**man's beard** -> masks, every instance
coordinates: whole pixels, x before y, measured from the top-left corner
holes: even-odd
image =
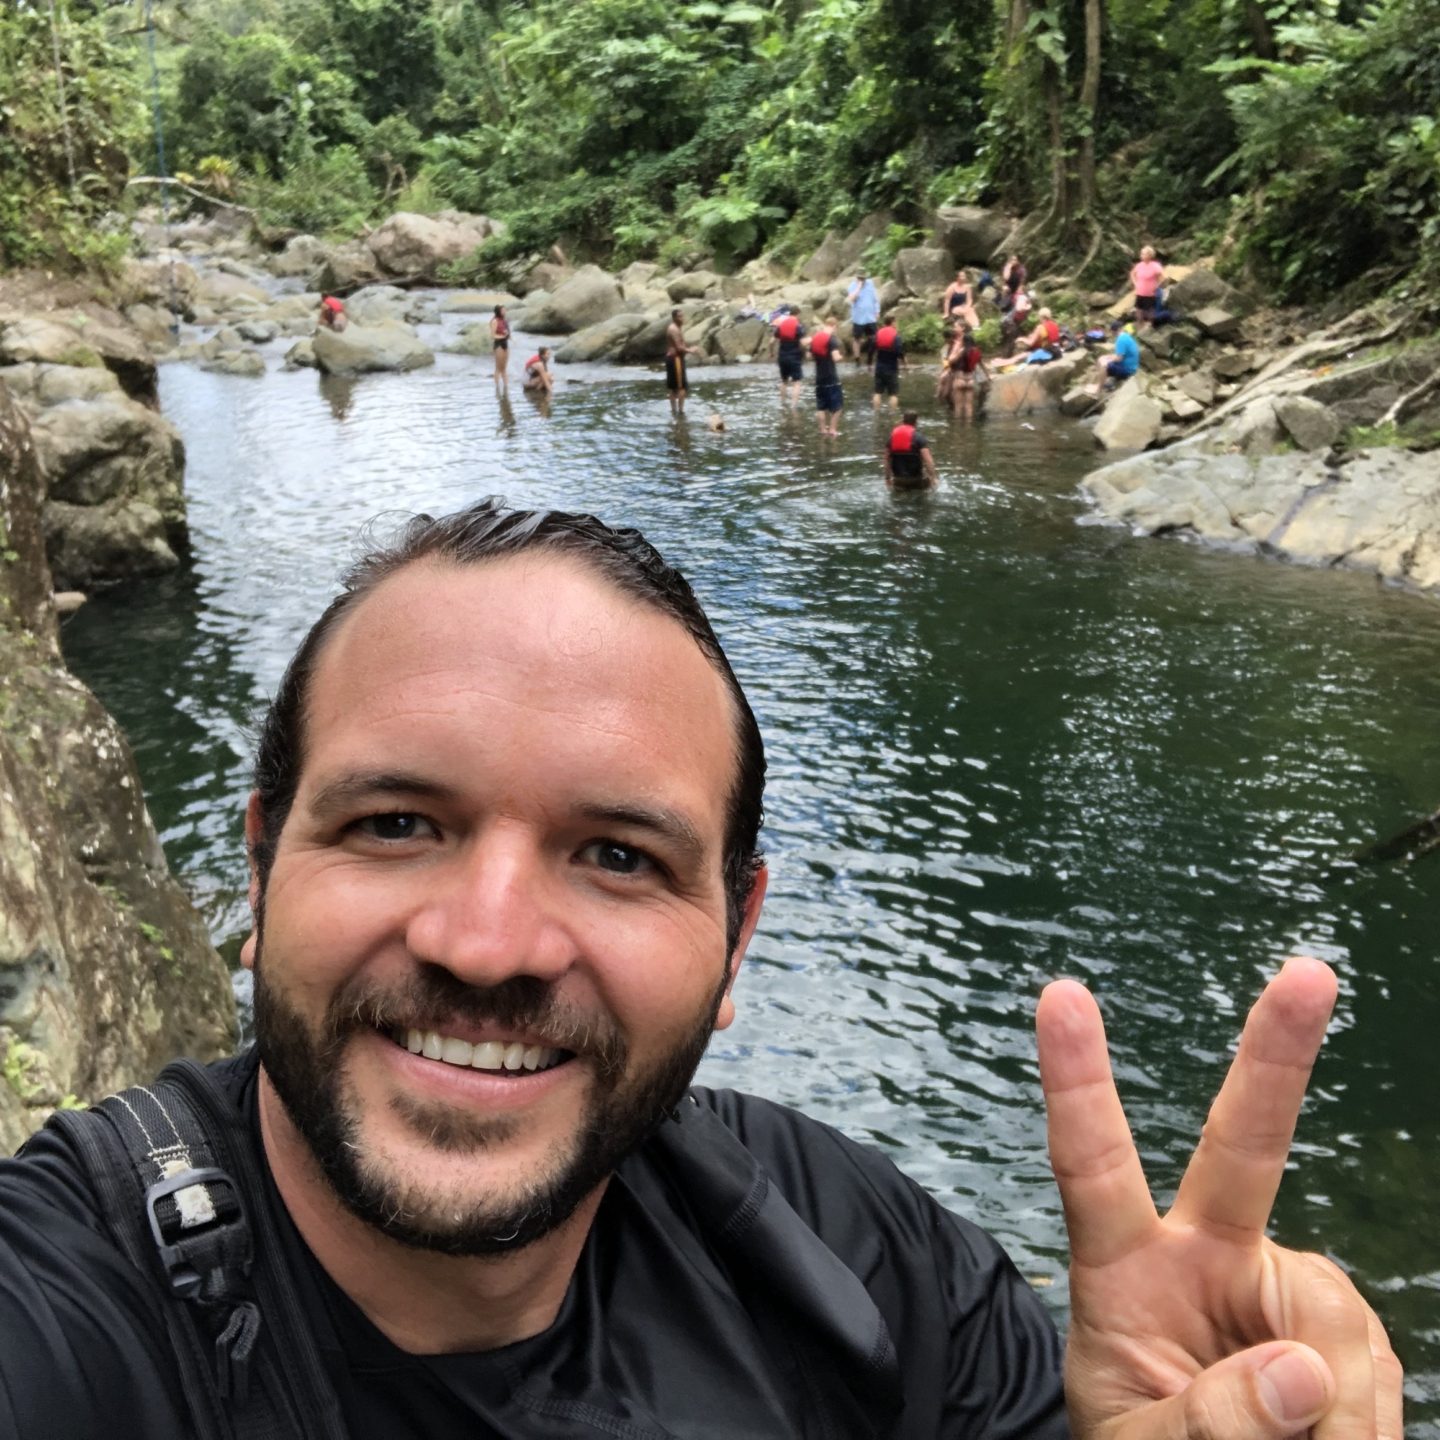
[[[406,986],[383,989],[358,978],[336,992],[316,1033],[267,976],[258,934],[254,972],[255,1029],[261,1064],[290,1118],[342,1203],[360,1219],[402,1243],[451,1255],[472,1256],[514,1252],[552,1232],[668,1117],[683,1097],[706,1048],[725,992],[725,979],[683,1039],[644,1071],[630,1074],[628,1041],[609,1015],[581,1013],[559,1002],[550,983],[525,975],[485,988],[467,985],[439,966],[422,963]],[[445,1032],[455,1021],[495,1025],[575,1053],[569,1064],[586,1064],[592,1072],[591,1093],[568,1144],[558,1143],[544,1168],[516,1194],[432,1197],[419,1179],[401,1176],[367,1145],[358,1102],[347,1077],[345,1051],[356,1034],[371,1030],[403,1035],[407,1028]],[[395,1097],[390,1107],[409,1129],[441,1152],[466,1155],[503,1143],[526,1124],[524,1117],[471,1115],[453,1105]]]

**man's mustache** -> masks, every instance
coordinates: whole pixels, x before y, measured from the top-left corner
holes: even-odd
[[[538,1043],[587,1058],[603,1077],[623,1073],[628,1055],[628,1042],[610,1015],[582,1010],[559,999],[551,983],[533,976],[514,976],[494,986],[475,986],[460,980],[442,967],[423,963],[405,984],[383,986],[360,976],[341,988],[328,1006],[323,1028],[323,1049],[328,1056],[337,1056],[348,1037],[364,1028],[403,1033],[407,1028],[444,1033],[455,1024],[486,1025],[524,1033]]]

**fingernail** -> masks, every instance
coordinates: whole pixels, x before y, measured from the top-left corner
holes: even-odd
[[[1267,1407],[1277,1419],[1289,1423],[1304,1421],[1323,1412],[1328,1394],[1325,1379],[1307,1357],[1295,1351],[1287,1351],[1268,1363],[1257,1374],[1261,1396]]]

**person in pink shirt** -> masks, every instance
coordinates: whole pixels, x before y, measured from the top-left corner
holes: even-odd
[[[1138,323],[1149,324],[1157,303],[1157,295],[1164,277],[1164,267],[1156,258],[1154,247],[1147,245],[1141,248],[1139,260],[1131,270],[1131,279],[1135,294],[1135,318]]]

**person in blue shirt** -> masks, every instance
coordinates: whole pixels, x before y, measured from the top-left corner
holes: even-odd
[[[867,366],[874,361],[874,342],[879,320],[880,302],[877,290],[866,269],[860,269],[847,294],[851,312],[853,358],[857,364],[863,359]]]
[[[1122,381],[1136,374],[1140,367],[1140,350],[1133,323],[1126,323],[1116,336],[1113,349],[1099,357],[1096,361],[1098,373],[1093,392],[1098,395],[1108,380]]]

